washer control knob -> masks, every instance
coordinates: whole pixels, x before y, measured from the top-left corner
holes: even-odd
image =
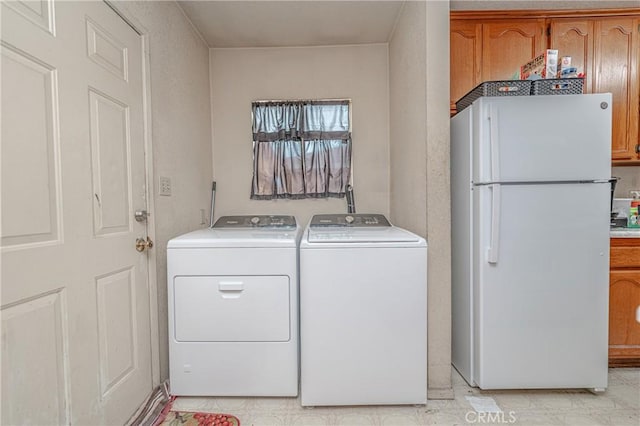
[[[259,224],[260,220],[261,219],[257,216],[255,216],[250,219],[250,222],[255,225]]]
[[[349,224],[353,223],[355,219],[353,216],[349,215],[345,216],[345,221]]]

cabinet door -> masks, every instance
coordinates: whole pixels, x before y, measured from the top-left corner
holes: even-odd
[[[451,112],[455,114],[455,102],[461,98],[468,92],[481,82],[482,34],[482,24],[468,21],[452,21],[450,29],[450,86]]]
[[[609,355],[611,361],[617,359],[624,364],[624,360],[640,360],[640,270],[633,269],[610,271],[610,297],[609,320]]]
[[[585,73],[585,82],[584,93],[592,93],[593,69],[594,20],[560,19],[552,19],[550,22],[550,46],[554,49],[558,49],[560,57],[565,56],[571,56],[571,65],[577,68],[579,72]]]
[[[481,77],[483,81],[510,79],[520,68],[524,64],[546,49],[545,19],[519,19],[517,20],[504,20],[497,22],[483,23],[482,46],[482,70]]]
[[[571,18],[550,20],[551,33],[550,38],[551,46],[559,50],[560,56],[572,56],[572,65],[585,72],[585,93],[593,93],[612,92],[613,98],[612,160],[620,162],[632,161],[640,159],[635,151],[638,143],[638,123],[640,96],[640,90],[638,65],[640,48],[638,32],[639,19],[615,17],[617,18],[576,19]]]
[[[638,64],[640,57],[640,38],[638,34],[640,19],[624,18],[604,18],[594,21],[594,58],[592,88],[592,92],[611,92],[613,97],[612,160],[634,161],[640,159],[635,150],[638,143],[638,126],[640,91]]]

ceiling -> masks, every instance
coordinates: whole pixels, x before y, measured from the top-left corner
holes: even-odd
[[[217,48],[314,46],[377,43],[384,43],[389,41],[404,0],[387,1],[369,0],[290,0],[286,1],[264,0],[201,0],[197,1],[177,1],[185,13],[202,35],[210,47]],[[616,7],[627,7],[636,6],[640,0],[615,0],[599,1],[577,0],[536,0],[486,1],[450,0],[451,10],[478,9],[522,9],[533,8],[544,9]]]
[[[269,0],[253,1],[178,1],[179,4],[211,48],[307,46],[383,43],[389,41],[404,1],[348,1],[316,0],[276,1]]]

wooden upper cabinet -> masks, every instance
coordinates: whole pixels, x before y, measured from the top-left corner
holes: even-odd
[[[626,18],[607,18],[594,21],[594,54],[592,91],[597,93],[610,92],[613,96],[613,108],[612,161],[620,160],[627,161],[640,160],[640,156],[636,151],[636,147],[639,142],[638,131],[640,88],[638,66],[640,58],[640,19]]]
[[[455,102],[474,87],[484,81],[509,79],[525,63],[548,48],[558,49],[560,56],[572,56],[572,65],[585,73],[585,93],[612,93],[612,165],[640,165],[640,14],[637,9],[609,10],[545,11],[484,11],[452,12],[451,25],[451,109],[455,113]]]
[[[461,98],[468,92],[481,82],[482,29],[482,24],[464,21],[452,21],[450,29],[450,71],[451,85],[450,87],[451,111],[455,113],[455,102]]]
[[[546,40],[545,23],[543,19],[517,19],[515,20],[502,20],[498,22],[489,22],[470,20],[452,20],[450,26],[450,106],[453,114],[455,111],[455,103],[468,92],[483,81],[510,79],[519,68],[546,48]]]
[[[638,126],[640,95],[640,89],[638,69],[640,47],[639,43],[640,19],[625,17],[614,17],[614,18],[568,19],[550,19],[550,42],[552,47],[558,49],[560,56],[572,56],[572,65],[586,72],[585,93],[612,93],[613,98],[612,115],[612,159],[614,163],[640,160],[639,155],[636,151],[636,146],[639,142]]]
[[[593,55],[594,21],[590,20],[558,19],[553,19],[550,23],[550,46],[554,49],[558,49],[560,57],[565,56],[571,56],[571,65],[577,68],[579,72],[585,73],[585,80],[584,93],[592,93],[593,63]]]
[[[482,24],[482,81],[510,79],[521,66],[545,50],[547,43],[544,19],[519,19],[515,20],[505,20],[498,22],[491,22]]]

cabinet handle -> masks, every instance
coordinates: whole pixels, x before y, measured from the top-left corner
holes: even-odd
[[[640,322],[640,305],[639,305],[636,310],[636,320],[639,324]]]

